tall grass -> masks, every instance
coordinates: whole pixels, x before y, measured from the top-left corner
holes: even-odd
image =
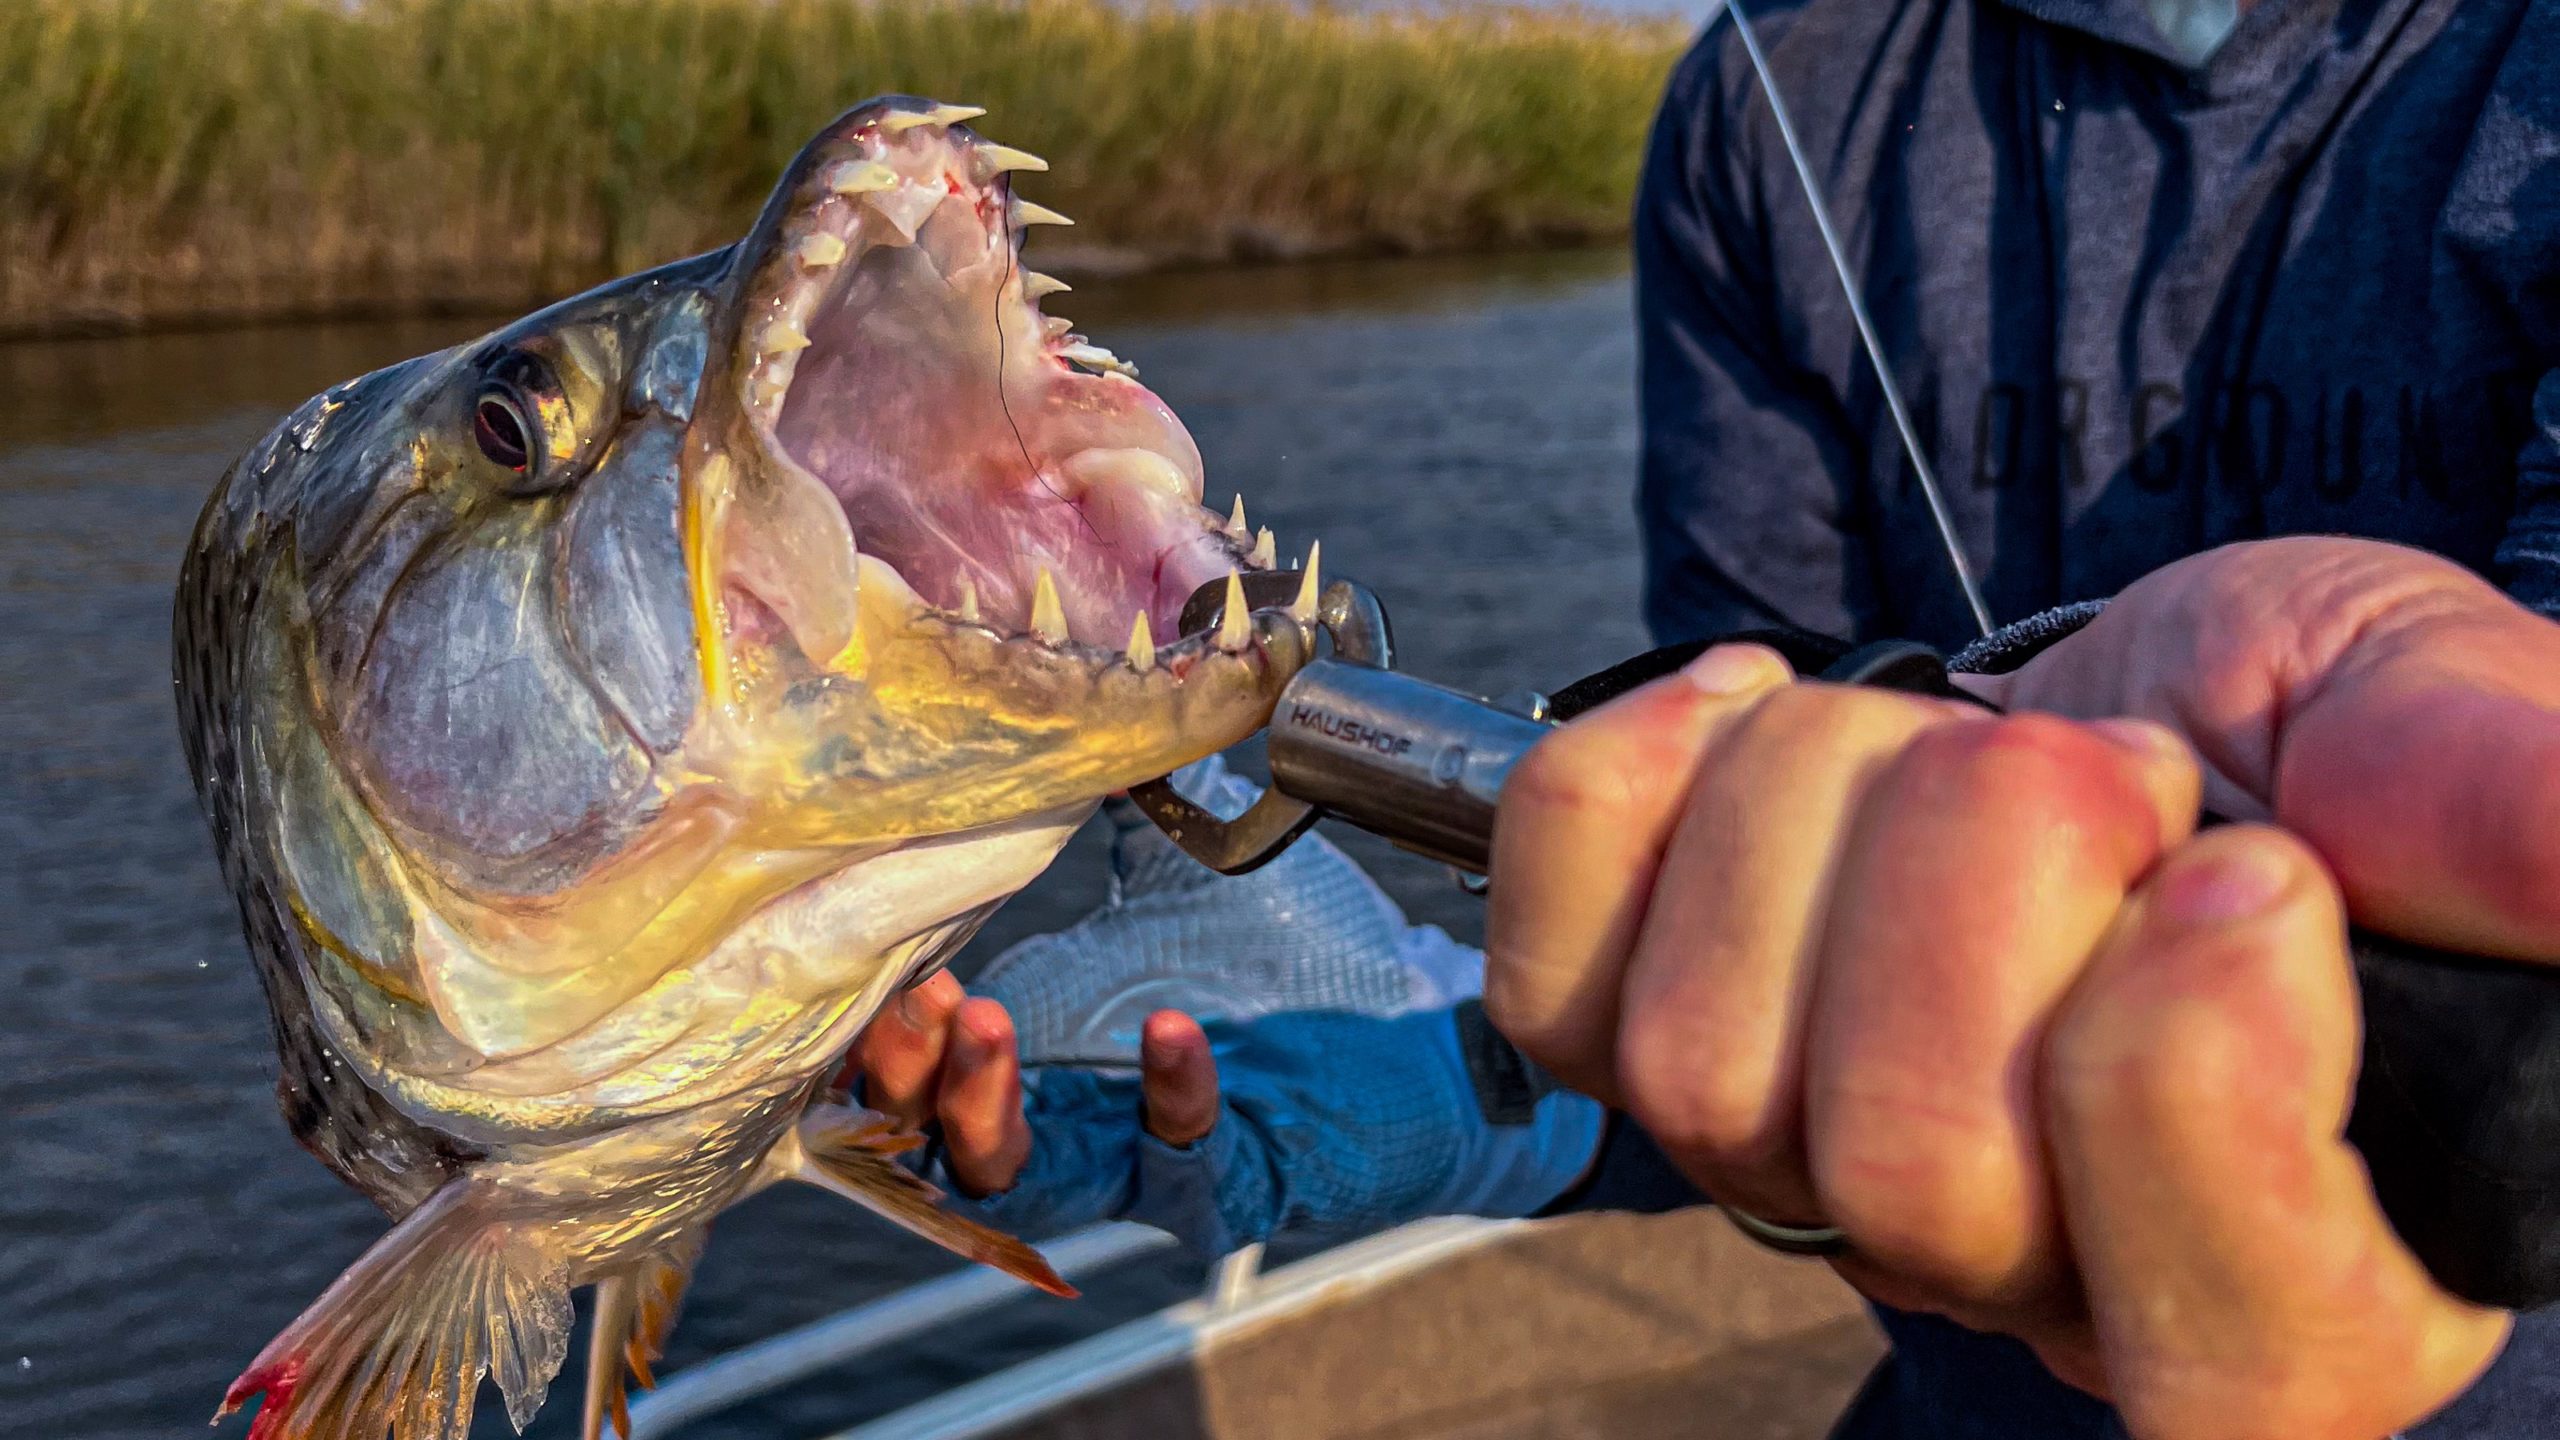
[[[1256,0],[1173,9],[1089,0],[6,0],[1,6],[0,331],[371,308],[410,309],[517,303],[734,239],[786,159],[827,117],[870,93],[903,91],[987,106],[986,132],[1054,161],[1023,190],[1079,219],[1069,260],[1128,263],[1354,249],[1492,247],[1609,233],[1621,226],[1653,97],[1682,39],[1676,28],[1570,11],[1334,10]]]

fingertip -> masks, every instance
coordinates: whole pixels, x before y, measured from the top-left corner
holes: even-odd
[[[1680,674],[1699,690],[1714,697],[1742,695],[1791,682],[1796,677],[1787,660],[1771,647],[1751,643],[1730,643],[1712,646],[1683,666]]]
[[[906,1029],[918,1032],[931,1032],[939,1029],[955,1008],[963,1001],[965,993],[956,978],[944,970],[902,992],[896,1003],[888,1008],[888,1017]]]
[[[2325,1134],[2342,1110],[2353,1062],[2354,998],[2338,901],[2316,858],[2290,834],[2262,825],[2228,825],[2205,832],[2175,849],[2137,888],[2130,906],[2059,1010],[2047,1048],[2059,1102],[2085,1124],[2132,1134],[2184,1129],[2197,1114],[2217,1114],[2219,1096],[2251,1094],[2255,1104],[2232,1119]]]
[[[985,997],[971,997],[962,1001],[953,1013],[952,1027],[975,1064],[1012,1050],[1015,1043],[1015,1029],[1009,1013],[1001,1003]]]
[[[1220,1103],[1216,1066],[1204,1031],[1190,1016],[1167,1009],[1150,1015],[1141,1029],[1142,1098],[1148,1132],[1168,1144],[1185,1147],[1204,1137],[1214,1127]]]
[[[2209,928],[2251,921],[2276,912],[2319,876],[2319,862],[2298,840],[2272,826],[2236,824],[2207,833],[2168,858],[2147,890],[2156,902],[2155,923],[2180,928]]]
[[[1141,1035],[1142,1061],[1150,1066],[1169,1066],[1180,1063],[1196,1053],[1205,1054],[1207,1045],[1205,1033],[1196,1020],[1182,1011],[1167,1009],[1151,1013],[1143,1023]]]

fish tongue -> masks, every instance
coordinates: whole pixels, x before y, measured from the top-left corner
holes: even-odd
[[[855,638],[859,589],[855,541],[837,499],[813,478],[777,464],[769,472],[735,482],[720,516],[721,569],[728,582],[742,589],[778,617],[803,656],[819,668],[831,667]]]

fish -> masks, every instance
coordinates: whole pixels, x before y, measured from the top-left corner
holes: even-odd
[[[575,1288],[594,1288],[584,1435],[627,1429],[627,1389],[647,1383],[712,1217],[769,1184],[807,1182],[1058,1294],[1074,1293],[1024,1242],[956,1217],[898,1156],[924,1140],[845,1100],[829,1083],[865,1024],[1045,868],[1102,798],[1247,738],[1315,648],[1314,574],[1293,603],[1249,609],[1238,576],[1273,562],[1266,539],[1205,505],[1199,447],[1132,367],[1040,308],[1066,286],[1022,267],[1022,232],[1064,218],[1013,193],[1013,178],[1046,164],[972,131],[979,109],[892,95],[847,110],[800,150],[741,240],[568,298],[479,339],[338,384],[290,413],[218,482],[190,538],[173,605],[173,672],[188,766],[268,1001],[282,1114],[300,1143],[388,1212],[392,1227],[247,1365],[215,1418],[258,1400],[252,1440],[464,1440],[485,1377],[520,1431],[565,1362]],[[1227,604],[1205,630],[1180,633],[1185,599],[1226,576]]]

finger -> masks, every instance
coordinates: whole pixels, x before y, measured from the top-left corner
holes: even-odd
[[[868,1106],[909,1128],[919,1128],[933,1112],[933,1091],[943,1064],[949,1018],[963,1000],[962,986],[946,972],[938,974],[886,1004],[854,1048],[853,1059],[863,1073],[863,1097]]]
[[[2146,880],[2060,1011],[2047,1050],[2048,1129],[2067,1225],[2086,1282],[2111,1391],[2136,1436],[2204,1440],[2275,1435],[2382,1437],[2412,1424],[2467,1386],[2502,1342],[2505,1317],[2444,1295],[2388,1228],[2357,1155],[2340,1139],[2357,1061],[2355,998],[2340,901],[2329,877],[2302,843],[2275,829],[2231,826],[2197,836]]]
[[[1628,966],[1617,1060],[1619,1092],[1631,1116],[1707,1194],[1773,1220],[1810,1220],[1816,1213],[1801,1140],[1802,1023],[1812,980],[1813,944],[1848,818],[1881,766],[1920,730],[1945,721],[1945,707],[1907,695],[1830,686],[1798,686],[1774,691],[1717,736],[1715,765],[1690,790]]]
[[[936,1099],[952,1177],[963,1191],[976,1196],[1009,1189],[1030,1153],[1031,1137],[1023,1105],[1020,1068],[1013,1023],[1002,1005],[990,999],[974,998],[964,1001],[953,1014],[949,1028],[950,1040]]]
[[[2039,714],[1944,725],[1914,739],[1876,782],[1843,855],[1824,931],[1807,1055],[1806,1138],[1821,1213],[1847,1232],[1861,1260],[1923,1287],[1935,1309],[1956,1310],[2011,1333],[2038,1335],[2077,1313],[2040,1127],[2034,1061],[2049,1019],[2142,874],[2195,823],[2201,776],[2182,744],[2155,725],[2131,721],[2086,725]]]
[[[1614,1051],[1622,970],[1652,893],[1655,874],[1715,727],[1791,677],[1783,659],[1760,646],[1734,645],[1708,650],[1683,671],[1621,697],[1543,738],[1507,776],[1492,843],[1485,999],[1488,1015],[1520,1048],[1567,1084],[1604,1099],[1614,1098]]]
[[[1141,1036],[1142,1092],[1146,1130],[1161,1141],[1184,1148],[1209,1134],[1219,1114],[1219,1079],[1209,1043],[1199,1024],[1180,1011],[1162,1010],[1147,1017]]]

